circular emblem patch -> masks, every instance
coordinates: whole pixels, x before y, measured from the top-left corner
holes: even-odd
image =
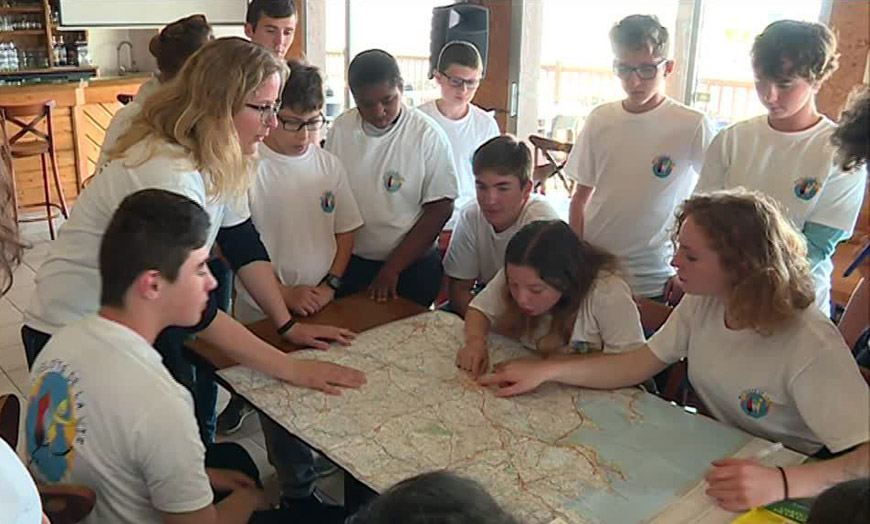
[[[767,415],[771,406],[771,402],[767,394],[762,391],[753,390],[743,392],[740,396],[740,407],[745,414],[753,418],[758,419]]]
[[[653,160],[652,169],[654,175],[659,178],[666,178],[671,174],[674,166],[673,160],[667,155],[660,155]]]
[[[396,171],[391,170],[387,172],[384,178],[384,185],[387,191],[391,193],[395,193],[403,186],[404,178]]]
[[[809,177],[801,178],[796,181],[794,187],[794,192],[797,197],[803,200],[810,200],[817,195],[818,192],[821,188],[821,184],[818,179]]]
[[[327,190],[321,195],[320,200],[320,204],[321,208],[325,213],[330,214],[334,211],[335,207],[335,194],[331,191]]]

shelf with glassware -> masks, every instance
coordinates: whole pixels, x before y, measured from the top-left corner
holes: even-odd
[[[0,0],[0,84],[8,84],[73,81],[89,78],[97,74],[97,68],[91,64],[86,31],[66,30],[58,27],[58,0]]]

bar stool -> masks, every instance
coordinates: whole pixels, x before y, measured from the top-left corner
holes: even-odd
[[[55,239],[55,228],[53,220],[57,215],[52,212],[53,207],[60,211],[64,218],[69,218],[68,208],[60,180],[53,130],[52,110],[55,105],[54,99],[39,103],[20,105],[10,105],[0,106],[0,127],[3,139],[2,148],[3,161],[7,163],[8,172],[11,177],[16,219],[22,222],[29,222],[43,220],[48,220],[51,239]],[[45,206],[47,216],[23,219],[18,218],[18,198],[13,163],[13,159],[39,156],[41,161],[43,186],[45,201],[41,203],[25,205],[20,207],[38,207]],[[52,202],[48,168],[45,156],[49,158],[54,181],[55,190],[58,196],[59,203]],[[7,124],[13,124],[21,129],[10,137],[7,131]],[[38,128],[44,119],[47,133]],[[32,135],[34,138],[27,140],[21,140]]]

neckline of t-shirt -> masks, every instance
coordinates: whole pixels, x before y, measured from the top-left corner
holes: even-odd
[[[94,322],[106,326],[106,330],[129,338],[135,338],[142,344],[124,344],[120,347],[114,349],[146,358],[150,362],[162,365],[162,357],[152,345],[140,333],[125,325],[110,319],[104,317],[98,313],[93,316]],[[147,352],[139,349],[147,347]]]
[[[792,132],[780,131],[773,128],[769,122],[768,115],[760,115],[759,118],[763,127],[767,129],[769,133],[778,136],[790,138],[796,138],[815,134],[827,127],[830,120],[824,115],[820,115],[820,119],[812,126],[806,129]]]
[[[259,153],[261,157],[267,157],[271,160],[283,163],[295,163],[304,161],[314,154],[313,149],[318,146],[309,143],[308,149],[302,154],[297,156],[286,155],[273,150],[264,143],[262,143]]]
[[[408,116],[407,115],[409,108],[402,104],[401,103],[400,113],[398,117],[392,125],[381,133],[375,134],[370,134],[366,127],[378,129],[366,122],[362,117],[357,109],[357,114],[359,118],[360,128],[367,139],[382,139],[392,134],[396,129],[400,127]]]
[[[474,109],[474,105],[470,103],[469,104],[468,110],[464,116],[459,119],[454,120],[448,117],[442,113],[438,107],[436,100],[431,101],[435,113],[444,121],[449,123],[449,124],[458,126],[464,124],[469,121],[472,117],[472,113]]]
[[[626,118],[633,118],[637,119],[642,118],[650,118],[674,102],[669,96],[665,96],[661,103],[660,103],[655,107],[649,110],[639,113],[631,112],[625,109],[623,105],[623,101],[621,100],[617,103],[617,107]]]

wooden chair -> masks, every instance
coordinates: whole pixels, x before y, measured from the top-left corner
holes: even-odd
[[[564,172],[567,156],[572,148],[572,144],[560,142],[544,137],[536,135],[530,135],[529,140],[534,147],[534,156],[535,166],[533,170],[533,187],[535,191],[544,194],[546,190],[545,184],[551,177],[556,176],[560,179],[566,190],[569,194],[573,193],[575,183]],[[564,156],[565,160],[557,160],[556,156]]]
[[[10,174],[15,208],[14,213],[18,221],[18,205],[13,160],[17,159],[40,156],[42,171],[42,181],[45,201],[28,207],[38,207],[45,206],[47,216],[20,220],[26,222],[41,220],[48,220],[51,239],[55,239],[55,229],[53,220],[57,216],[52,212],[52,208],[58,209],[65,219],[69,217],[68,209],[61,184],[57,158],[52,113],[55,103],[54,99],[39,103],[22,105],[12,105],[0,106],[0,129],[2,129],[2,155]],[[52,201],[47,161],[46,156],[50,163],[59,204]],[[6,129],[10,123],[16,126],[20,129],[10,137]],[[44,120],[46,131],[39,129]]]
[[[87,487],[79,485],[57,484],[50,485],[37,483],[37,487],[43,506],[43,511],[49,518],[52,524],[74,524],[82,521],[92,511],[96,501],[96,496],[93,490]],[[14,394],[0,395],[0,435],[14,450],[17,445],[20,415],[20,401]]]

